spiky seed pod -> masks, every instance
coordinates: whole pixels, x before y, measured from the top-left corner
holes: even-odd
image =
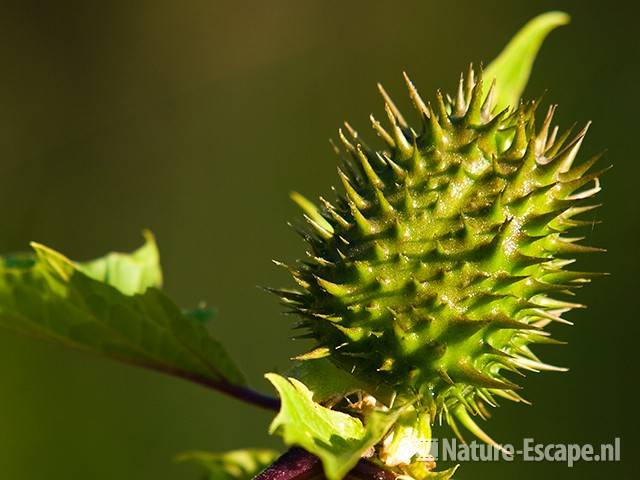
[[[568,231],[585,223],[575,217],[595,207],[586,202],[600,190],[599,172],[590,173],[597,158],[573,165],[588,125],[570,140],[571,131],[559,136],[552,122],[555,106],[550,107],[540,129],[535,126],[536,101],[495,113],[492,90],[484,94],[482,74],[476,79],[472,67],[452,100],[438,92],[433,105],[422,100],[406,74],[406,84],[423,123],[418,132],[409,126],[381,86],[390,128],[386,129],[372,117],[373,127],[388,147],[376,152],[365,146],[350,125],[339,136],[345,150],[338,173],[344,189],[333,205],[323,199],[319,212],[307,207],[309,228],[302,232],[311,249],[309,260],[290,270],[300,290],[278,292],[284,302],[302,317],[302,324],[319,345],[299,359],[326,357],[358,376],[395,387],[399,393],[416,392],[433,419],[442,414],[457,431],[454,418],[482,437],[468,413],[486,416],[486,405],[496,405],[495,396],[522,402],[517,386],[506,372],[564,370],[541,362],[529,347],[536,343],[554,343],[545,328],[551,322],[568,323],[561,314],[582,306],[561,298],[590,279],[594,274],[565,270],[574,254],[600,250],[577,243],[582,239],[566,235]]]

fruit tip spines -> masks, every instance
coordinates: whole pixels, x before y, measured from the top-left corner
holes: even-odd
[[[397,123],[403,128],[408,128],[408,125],[404,117],[384,88],[382,84],[378,82],[377,85],[378,90],[383,99],[386,106],[393,116],[397,119]]]
[[[423,117],[423,124],[425,118],[429,118],[430,114],[424,101],[408,75],[404,70],[402,74],[411,99],[413,104],[418,111]]]

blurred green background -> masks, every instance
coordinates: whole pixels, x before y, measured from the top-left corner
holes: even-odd
[[[289,319],[282,316],[276,300],[255,285],[288,285],[288,277],[269,262],[272,257],[289,261],[303,254],[303,244],[285,223],[299,214],[286,196],[294,188],[312,197],[336,185],[335,160],[326,142],[343,119],[368,134],[368,114],[382,112],[374,83],[381,80],[407,110],[400,72],[406,68],[425,97],[439,87],[450,90],[468,61],[490,61],[525,20],[548,9],[563,9],[572,14],[573,23],[552,34],[538,58],[528,92],[533,97],[550,88],[545,100],[559,103],[559,124],[596,121],[583,148],[583,158],[606,147],[614,169],[606,175],[598,217],[606,222],[587,233],[592,243],[610,249],[608,254],[585,259],[580,266],[613,273],[580,293],[591,308],[574,313],[575,327],[555,330],[570,345],[543,352],[553,362],[571,367],[569,374],[531,375],[525,393],[535,406],[502,405],[487,428],[498,440],[516,442],[525,435],[545,442],[604,443],[622,437],[622,463],[580,464],[571,469],[560,463],[512,463],[465,465],[459,478],[581,479],[632,478],[635,466],[639,323],[638,309],[639,229],[637,130],[639,58],[635,9],[631,2],[467,1],[447,2],[293,1],[136,1],[0,2],[0,251],[23,250],[29,240],[38,240],[82,260],[113,249],[128,250],[140,244],[142,227],[155,231],[162,251],[167,291],[185,307],[206,299],[221,310],[213,328],[259,389],[269,391],[261,373],[287,366],[287,357],[303,348],[290,341]],[[194,479],[195,468],[173,463],[174,454],[187,449],[221,450],[249,446],[280,446],[265,434],[271,415],[184,382],[0,332],[0,479]]]

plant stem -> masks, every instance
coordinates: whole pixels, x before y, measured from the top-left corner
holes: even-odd
[[[255,480],[320,480],[325,478],[320,460],[315,456],[298,447],[294,447],[287,451],[265,470],[260,474],[253,479]],[[396,480],[397,475],[363,458],[349,473],[345,479],[348,480]]]
[[[188,380],[205,387],[216,390],[222,393],[257,407],[277,412],[280,408],[280,399],[263,394],[248,387],[239,385],[235,385],[222,380],[218,381],[197,375],[187,374],[183,372],[171,372],[171,373],[184,379]]]
[[[300,448],[294,447],[287,451],[259,475],[254,478],[254,480],[304,480],[319,479],[324,477],[321,463],[319,459]]]
[[[223,382],[219,383],[211,382],[210,386],[215,389],[232,397],[240,400],[246,403],[265,409],[278,412],[280,408],[280,399],[266,395],[251,389],[250,387],[239,386]]]

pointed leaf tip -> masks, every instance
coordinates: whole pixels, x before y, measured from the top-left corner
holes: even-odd
[[[498,56],[487,68],[484,73],[484,77],[490,81],[496,78],[496,99],[497,109],[500,110],[508,106],[516,106],[528,81],[535,58],[546,36],[557,27],[568,24],[570,20],[570,16],[564,12],[552,11],[540,15],[529,21],[511,40]]]
[[[94,279],[108,284],[116,288],[126,295],[133,295],[137,293],[143,293],[150,287],[161,288],[163,280],[159,251],[154,236],[151,231],[145,229],[142,233],[145,243],[132,253],[112,252],[97,259],[85,262],[76,262],[75,266],[83,273]]]

